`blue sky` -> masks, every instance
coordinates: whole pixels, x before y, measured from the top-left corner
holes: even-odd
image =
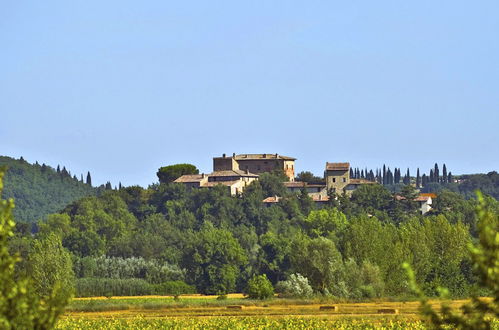
[[[376,168],[385,163],[392,167],[429,169],[435,162],[444,163],[455,174],[498,171],[499,113],[499,3],[495,1],[246,1],[87,1],[13,1],[0,3],[0,154],[56,166],[60,163],[76,174],[91,172],[94,183],[148,184],[157,181],[155,174],[159,166],[183,162],[194,163],[204,172],[211,171],[212,157],[227,153],[278,153],[297,157],[296,169],[321,174],[326,161],[350,161],[354,166]]]

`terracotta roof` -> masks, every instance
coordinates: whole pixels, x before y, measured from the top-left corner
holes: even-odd
[[[324,184],[311,184],[306,182],[302,182],[296,181],[294,182],[284,182],[283,185],[288,188],[301,188],[305,187],[310,188],[324,188],[327,186]]]
[[[202,174],[196,174],[192,175],[184,175],[173,181],[176,183],[190,183],[199,182],[206,178],[207,178],[207,176]]]
[[[369,184],[377,184],[377,182],[364,179],[350,179],[349,185],[350,184],[356,185]]]
[[[331,163],[327,162],[326,165],[326,170],[333,171],[348,171],[350,167],[350,165],[348,162],[340,163]]]
[[[420,196],[427,196],[432,198],[433,199],[437,197],[438,196],[434,193],[420,193]]]
[[[229,177],[233,176],[252,177],[258,177],[258,175],[253,173],[246,172],[241,170],[225,170],[221,171],[215,171],[208,175],[211,177]]]
[[[278,203],[281,199],[281,197],[275,196],[271,196],[266,198],[261,202],[266,203]]]
[[[420,195],[413,199],[413,201],[420,202],[424,202],[428,201],[429,198],[431,198],[431,196],[426,196],[422,194],[420,194]],[[406,200],[406,198],[402,196],[398,195],[394,195],[395,199],[399,201],[404,200]]]
[[[413,200],[419,202],[425,202],[427,201],[432,197],[428,196],[423,196],[421,195],[417,197]]]
[[[312,195],[311,197],[314,202],[325,202],[329,201],[329,196],[316,195]]]

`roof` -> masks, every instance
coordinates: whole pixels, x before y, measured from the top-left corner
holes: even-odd
[[[316,195],[312,195],[311,197],[314,202],[328,202],[330,198],[328,197],[330,196]]]
[[[280,155],[277,153],[273,154],[242,154],[234,155],[233,158],[238,161],[245,160],[250,160],[269,159],[277,159],[294,161],[296,158]],[[214,157],[217,158],[227,158],[225,157]]]
[[[311,197],[314,202],[328,202],[329,200],[329,196],[316,195],[312,195]],[[276,196],[271,196],[266,198],[261,202],[266,203],[277,203],[281,201],[282,197]]]
[[[216,185],[232,186],[232,185],[240,183],[240,181],[238,180],[235,180],[231,181],[218,181],[208,182],[204,183],[201,187],[209,187],[207,188],[218,186]]]
[[[283,182],[283,185],[287,188],[305,188],[303,187],[312,188],[324,188],[327,186],[324,184],[316,184],[304,182],[296,181],[294,182]]]
[[[413,201],[418,202],[424,202],[428,201],[431,197],[432,196],[424,196],[429,194],[421,194],[414,198]],[[399,201],[403,200],[407,200],[406,199],[404,196],[398,195],[394,195],[395,199]]]
[[[275,196],[271,196],[266,198],[261,202],[266,203],[278,203],[280,201],[281,197]]]
[[[331,163],[327,162],[326,165],[326,171],[347,171],[350,169],[350,165],[348,162],[340,163]]]
[[[427,196],[432,198],[433,199],[437,197],[438,196],[434,193],[420,193],[420,196]]]
[[[256,174],[240,170],[225,170],[221,171],[215,171],[208,175],[211,177],[230,177],[234,176],[245,177],[258,177],[258,174]]]
[[[206,175],[202,174],[196,174],[192,175],[183,175],[175,180],[173,181],[176,183],[189,183],[200,182],[207,177]]]
[[[350,179],[349,183],[348,184],[358,185],[367,184],[377,184],[377,182],[365,179]]]

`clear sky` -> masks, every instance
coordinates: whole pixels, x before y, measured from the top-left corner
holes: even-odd
[[[376,168],[384,164],[410,169],[413,175],[417,166],[427,171],[435,162],[444,163],[454,174],[499,171],[499,1],[347,1],[76,1],[4,1],[0,3],[0,154],[56,166],[60,163],[76,174],[91,172],[94,184],[106,182],[147,185],[157,180],[155,173],[159,166],[183,162],[193,163],[206,173],[211,170],[213,156],[236,153],[279,153],[297,158],[296,171],[309,170],[321,176],[326,161],[350,161],[353,166]]]

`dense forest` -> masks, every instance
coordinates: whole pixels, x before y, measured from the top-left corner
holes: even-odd
[[[5,198],[14,198],[16,202],[16,207],[14,210],[14,215],[17,221],[28,222],[34,222],[40,219],[51,213],[58,212],[70,203],[83,197],[97,194],[98,189],[91,187],[91,180],[89,172],[86,178],[88,183],[83,183],[83,177],[78,178],[70,173],[65,167],[55,169],[44,164],[30,164],[21,157],[20,159],[15,159],[8,157],[0,156],[0,166],[7,166],[8,170],[4,179],[5,185],[3,193]]]
[[[241,196],[232,196],[221,186],[210,189],[187,190],[182,184],[166,183],[153,185],[146,189],[137,186],[105,191],[99,196],[89,196],[69,204],[62,212],[49,215],[46,221],[38,223],[38,232],[33,238],[28,227],[19,226],[16,237],[11,240],[11,248],[25,256],[26,262],[19,265],[19,269],[28,268],[35,242],[57,241],[70,252],[77,295],[117,295],[194,292],[216,294],[245,290],[248,282],[254,275],[265,274],[272,284],[283,291],[301,281],[314,293],[349,299],[359,299],[379,297],[404,297],[410,294],[405,273],[401,266],[406,260],[412,265],[420,285],[428,295],[436,295],[438,286],[447,286],[454,297],[466,296],[476,288],[476,279],[471,267],[467,245],[476,239],[476,199],[466,199],[454,192],[443,189],[434,202],[434,209],[423,217],[410,197],[416,193],[412,186],[406,185],[401,193],[406,199],[394,199],[392,193],[382,185],[366,185],[355,191],[352,196],[331,196],[330,204],[318,209],[306,193],[288,194],[279,175],[266,173],[248,187]],[[262,202],[265,196],[285,196],[280,202],[268,208]],[[499,213],[499,204],[493,197],[486,197],[489,207]]]

